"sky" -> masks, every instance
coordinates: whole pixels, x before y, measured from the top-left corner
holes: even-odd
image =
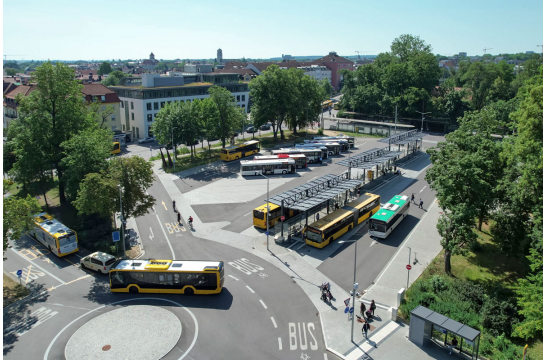
[[[432,46],[434,54],[451,55],[466,52],[470,55],[483,55],[483,48],[492,48],[486,53],[514,53],[530,51],[542,52],[543,36],[543,2],[539,0],[479,0],[439,1],[423,0],[415,1],[399,0],[371,1],[366,0],[344,1],[239,1],[127,0],[91,1],[69,0],[3,1],[3,53],[7,59],[44,60],[78,60],[145,59],[152,51],[158,59],[204,59],[215,58],[217,48],[223,49],[223,58],[269,58],[289,54],[293,56],[316,55],[323,56],[334,50],[340,55],[373,55],[388,51],[393,40],[404,33],[418,36]]]

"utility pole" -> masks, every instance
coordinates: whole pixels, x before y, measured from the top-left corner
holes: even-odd
[[[423,107],[423,111],[421,112],[419,111],[415,111],[418,113],[422,114],[421,132],[423,132],[423,127],[424,115],[429,114],[431,114],[431,112],[423,112],[424,110],[424,105]]]
[[[120,202],[120,210],[121,230],[121,237],[123,253],[122,255],[122,259],[125,259],[126,255],[125,245],[124,230],[124,223],[125,221],[123,217],[122,198],[122,188],[120,183],[118,186],[119,190]]]
[[[176,153],[176,147],[174,146],[173,137],[173,131],[174,127],[171,127],[172,136],[171,139],[172,143],[172,147],[174,151],[173,162],[174,163],[173,168],[175,172],[176,167],[175,169]]]
[[[409,278],[410,270],[406,270],[408,271],[407,281],[407,284],[406,291],[408,291],[409,283]],[[408,264],[410,264],[411,252],[411,248],[407,246],[405,247],[409,248],[410,252],[409,250],[409,260]]]

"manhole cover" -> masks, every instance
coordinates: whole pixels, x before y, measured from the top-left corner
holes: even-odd
[[[110,345],[106,345],[102,347],[103,352],[104,351],[107,351],[111,349],[111,346]]]

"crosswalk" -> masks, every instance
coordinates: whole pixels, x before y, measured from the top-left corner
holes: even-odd
[[[27,315],[25,319],[7,328],[6,332],[15,334],[21,336],[36,327],[58,314],[58,312],[53,310],[42,307]]]

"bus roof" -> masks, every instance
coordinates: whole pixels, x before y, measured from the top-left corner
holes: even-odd
[[[300,153],[296,153],[292,154],[284,154],[274,155],[256,156],[254,157],[254,161],[272,160],[277,159],[281,159],[279,160],[290,158],[301,158],[305,157],[306,158],[304,154]],[[287,157],[283,157],[280,155],[283,155]]]
[[[408,196],[404,195],[396,195],[389,201],[377,212],[370,218],[374,220],[386,222],[400,210],[402,206],[408,202]]]
[[[311,152],[322,152],[320,151],[322,150],[317,147],[307,147],[303,148],[287,148],[277,149],[271,150],[271,153],[276,154],[280,154],[284,153],[291,154],[289,153],[298,154],[304,154],[304,152],[310,153]]]
[[[231,150],[235,149],[249,145],[251,145],[259,143],[259,141],[257,140],[252,140],[243,143],[230,146],[223,148],[223,150]]]
[[[266,213],[267,211],[267,204],[262,205],[254,209],[254,211],[257,211]],[[269,209],[272,211],[278,209],[276,208],[280,208],[281,207],[277,205],[272,203],[269,203]]]
[[[54,218],[50,215],[45,212],[41,212],[35,216],[34,221],[37,225],[52,235],[59,236],[65,235],[65,234],[70,232],[74,233],[74,231],[70,229]]]
[[[295,164],[295,160],[292,158],[273,158],[275,159],[265,160],[242,160],[240,161],[241,165],[252,165],[281,164],[285,164],[283,163],[291,164]]]
[[[348,214],[352,214],[353,213],[349,210],[342,208],[340,208],[320,219],[312,224],[312,227],[322,231],[326,229],[330,226],[334,224],[338,219],[344,217]]]
[[[183,260],[184,261],[176,260],[150,260],[120,260],[114,270],[152,270],[175,271],[204,271],[206,267],[212,270],[218,270],[221,262],[219,261]]]

